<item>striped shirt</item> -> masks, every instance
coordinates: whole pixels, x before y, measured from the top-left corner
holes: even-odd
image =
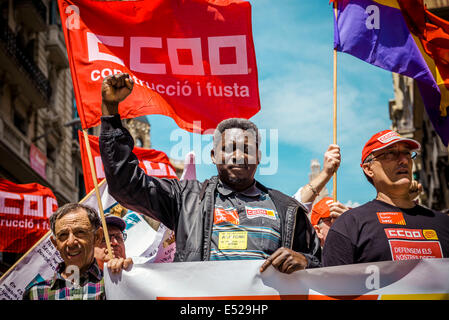
[[[268,194],[257,188],[254,183],[251,187],[242,192],[236,192],[224,184],[220,181],[218,185],[214,211],[214,222],[212,230],[210,260],[244,260],[265,259],[268,257],[281,246],[280,219],[273,202]]]
[[[27,287],[23,296],[23,300],[105,300],[105,294],[103,274],[95,259],[94,261],[86,272],[80,276],[80,280],[79,285],[75,285],[69,280],[67,280],[61,276],[61,271],[65,269],[65,264],[61,263],[52,279],[46,280],[41,279],[33,280]]]

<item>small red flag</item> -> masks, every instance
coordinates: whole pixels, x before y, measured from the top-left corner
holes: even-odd
[[[139,161],[139,166],[144,170],[146,174],[160,178],[172,178],[177,179],[176,173],[174,168],[170,162],[168,157],[164,152],[152,149],[134,147],[133,152],[137,157]],[[82,132],[78,130],[79,136],[79,140],[83,170],[86,192],[87,193],[94,189],[94,184],[92,179],[92,175],[89,163],[86,146]],[[105,178],[105,175],[100,153],[99,142],[99,137],[89,135],[88,137],[96,173],[98,183]]]
[[[51,190],[48,188],[36,183],[22,184],[16,184],[0,177],[0,252],[8,252],[21,253],[27,251],[32,245],[46,234],[50,228],[49,218],[53,212],[57,210],[58,206],[56,198]]]

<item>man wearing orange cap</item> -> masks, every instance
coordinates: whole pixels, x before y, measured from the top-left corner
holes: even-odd
[[[373,135],[365,145],[362,152],[361,166],[365,175],[370,183],[376,188],[377,195],[375,199],[363,205],[346,212],[335,221],[328,233],[326,242],[323,249],[323,266],[328,266],[391,260],[400,260],[449,257],[449,217],[441,213],[416,204],[410,194],[412,179],[412,162],[420,148],[420,144],[415,140],[401,137],[397,132],[386,130]]]
[[[316,203],[313,207],[311,213],[311,223],[315,230],[320,241],[321,248],[323,247],[329,230],[334,222],[341,214],[350,209],[338,201],[334,202],[332,198],[326,197]]]

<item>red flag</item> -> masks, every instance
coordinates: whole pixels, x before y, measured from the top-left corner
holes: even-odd
[[[440,113],[440,117],[446,117],[446,123],[448,114],[447,110],[449,106],[449,22],[431,13],[424,5],[422,0],[398,0],[408,26],[415,34],[418,37],[423,49],[429,58],[426,60],[441,92]],[[440,135],[445,145],[447,145],[448,137],[447,129],[445,138]]]
[[[164,152],[152,149],[149,149],[134,147],[133,152],[137,157],[139,161],[139,166],[149,175],[161,178],[173,178],[177,179],[176,173],[174,168],[170,162],[168,157]],[[94,185],[91,172],[85,143],[83,135],[81,131],[78,131],[79,135],[79,140],[84,177],[86,192],[87,193],[94,189]],[[89,135],[89,141],[95,168],[98,183],[105,178],[104,168],[101,159],[99,144],[99,137]]]
[[[48,188],[36,183],[24,184],[16,184],[0,177],[0,251],[7,252],[21,253],[26,251],[37,241],[50,230],[49,218],[52,213],[58,209],[57,201],[52,191]]]
[[[121,72],[130,74],[135,81],[133,93],[120,105],[119,111],[122,118],[132,118],[149,114],[162,114],[173,118],[179,127],[191,131],[202,132],[215,127],[221,120],[232,117],[250,118],[260,110],[257,70],[251,23],[251,7],[248,1],[207,0],[115,1],[58,0],[68,53],[78,111],[83,129],[99,125],[101,113],[101,85],[104,77]]]

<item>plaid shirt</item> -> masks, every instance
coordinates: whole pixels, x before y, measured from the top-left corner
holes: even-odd
[[[95,259],[94,261],[86,272],[80,276],[79,286],[75,286],[69,281],[65,279],[61,276],[61,271],[65,270],[65,263],[60,263],[52,279],[46,280],[33,280],[27,287],[23,296],[23,300],[105,300],[105,292],[103,274]]]

